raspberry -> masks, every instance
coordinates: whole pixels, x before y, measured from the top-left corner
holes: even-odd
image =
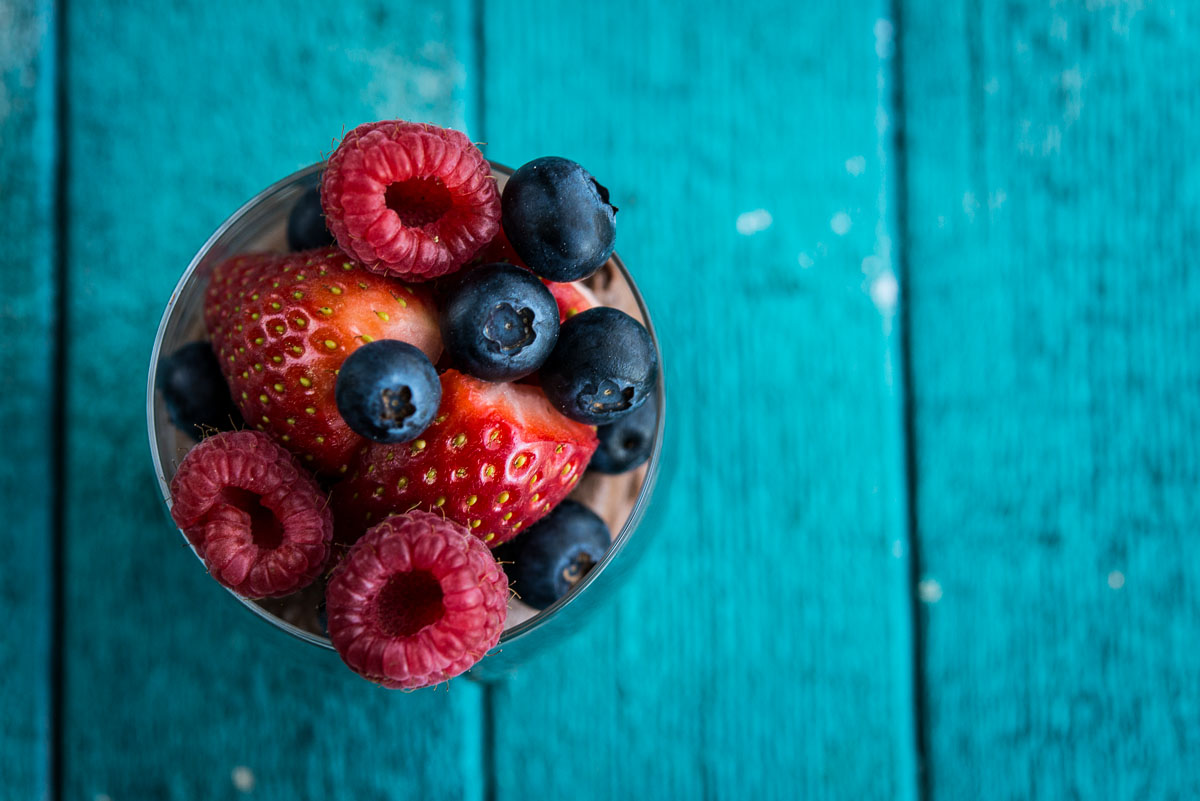
[[[329,555],[333,521],[324,495],[313,478],[298,466],[289,452],[259,431],[226,432],[207,438],[188,452],[171,483],[172,504],[171,513],[216,580],[242,596],[253,598],[285,596],[315,581]]]
[[[349,551],[329,581],[325,595],[331,641],[347,665],[362,676],[389,688],[416,689],[451,679],[474,665],[498,642],[507,613],[508,579],[485,545],[461,525],[428,512],[416,511],[388,518],[368,531]]]
[[[349,133],[330,157],[322,178],[321,197],[328,227],[341,247],[375,272],[413,281],[426,280],[455,271],[499,231],[500,198],[487,161],[463,133],[426,124],[416,124],[397,120],[363,124]]]

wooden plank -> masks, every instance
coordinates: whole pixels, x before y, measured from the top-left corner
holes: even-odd
[[[40,798],[48,795],[51,746],[52,559],[54,492],[54,371],[57,333],[54,321],[57,266],[55,235],[56,158],[54,4],[32,0],[0,0],[0,237],[6,245],[1,268],[5,289],[0,308],[0,350],[17,356],[6,360],[3,417],[5,423],[4,458],[0,460],[0,518],[5,522],[0,547],[0,617],[21,627],[0,638],[0,768],[6,792],[20,798]]]
[[[949,4],[905,3],[902,30],[909,185],[908,226],[916,442],[919,485],[917,506],[927,623],[925,688],[932,797],[1174,799],[1200,796],[1200,686],[1199,508],[1195,501],[1200,445],[1200,362],[1200,288],[1194,264],[1200,233],[1200,175],[1194,147],[1200,136],[1200,14],[1192,3],[1062,3],[980,0]]]
[[[550,2],[506,0],[486,3],[485,115],[489,156],[514,165],[545,153],[573,157],[594,171],[620,206],[618,248],[644,289],[666,350],[671,445],[658,490],[660,527],[641,567],[614,604],[571,640],[530,662],[493,691],[496,798],[914,798],[916,785],[900,399],[892,382],[895,342],[890,333],[897,286],[890,262],[892,227],[889,175],[890,27],[883,2],[708,4],[702,15],[662,3],[584,3],[567,14]]]
[[[423,3],[255,4],[227,1],[164,9],[161,4],[71,3],[68,35],[70,208],[69,265],[69,403],[67,552],[65,798],[229,798],[251,793],[254,798],[479,798],[481,772],[478,686],[461,682],[444,691],[405,695],[379,690],[336,666],[325,670],[307,654],[287,654],[278,636],[236,606],[204,573],[165,518],[150,469],[142,409],[146,365],[159,315],[189,258],[224,217],[266,184],[321,157],[344,127],[394,114],[461,126],[469,98],[462,75],[474,56],[461,50],[473,30],[465,2],[430,7]]]

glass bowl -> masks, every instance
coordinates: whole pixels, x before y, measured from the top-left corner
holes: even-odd
[[[601,605],[628,572],[647,539],[648,532],[638,529],[648,509],[662,459],[665,403],[661,350],[643,296],[616,253],[587,283],[604,304],[619,307],[645,325],[659,353],[660,375],[657,390],[658,421],[651,456],[646,464],[632,472],[612,477],[589,471],[571,496],[591,507],[607,522],[614,539],[606,555],[563,597],[539,612],[513,599],[501,641],[470,673],[484,679],[502,675],[541,647],[576,630],[586,615]],[[203,299],[213,267],[239,252],[286,251],[286,221],[292,206],[305,191],[318,184],[323,164],[315,164],[275,183],[250,200],[225,221],[194,256],[167,303],[153,346],[147,384],[147,419],[151,457],[169,520],[170,483],[181,460],[197,440],[171,425],[156,385],[159,360],[189,342],[208,339],[203,322]],[[319,585],[282,599],[250,600],[229,592],[249,610],[301,646],[301,657],[316,657],[317,661],[335,662],[332,644],[320,630],[316,610],[321,600]],[[512,170],[493,162],[492,169],[501,190]]]

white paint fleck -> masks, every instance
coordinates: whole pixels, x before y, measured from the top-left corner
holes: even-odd
[[[990,211],[996,211],[1003,205],[1007,198],[1005,190],[1001,189],[989,193],[988,200],[988,207]]]
[[[736,223],[736,229],[740,235],[749,236],[767,229],[773,224],[773,216],[766,210],[761,208],[739,214]]]
[[[962,203],[963,210],[969,220],[974,221],[977,210],[981,207],[975,195],[972,191],[968,191],[963,194]]]
[[[810,269],[815,263],[811,256],[806,252],[801,252],[797,258],[797,262],[802,269]]]
[[[831,217],[830,224],[831,230],[839,236],[843,236],[849,232],[852,226],[852,221],[849,215],[843,211],[839,211]]]
[[[882,106],[876,108],[875,121],[875,126],[878,135],[882,136],[887,132],[889,124],[889,119],[888,115]]]
[[[984,84],[983,89],[986,94],[991,95],[995,95],[999,90],[999,81],[996,77],[992,77]]]
[[[943,591],[939,582],[931,578],[920,580],[917,589],[919,600],[925,603],[937,603],[943,596]]]
[[[1051,23],[1050,32],[1050,37],[1058,41],[1066,41],[1068,36],[1068,24],[1066,19],[1056,14]]]
[[[252,771],[248,767],[239,765],[233,768],[231,775],[232,782],[237,790],[243,793],[249,793],[254,789],[255,783],[255,777]]]
[[[866,170],[866,158],[860,155],[845,160],[845,168],[848,173],[853,176],[859,176]]]
[[[903,557],[904,549],[903,542],[898,539],[893,541],[891,551],[893,558],[899,559]]]
[[[339,51],[339,57],[365,68],[364,73],[372,77],[358,88],[358,99],[381,119],[398,117],[428,121],[462,130],[466,127],[462,104],[453,101],[466,85],[466,71],[451,48],[443,42],[428,41],[418,50],[404,54],[388,49],[355,49]]]
[[[937,225],[939,229],[944,228],[946,223],[946,219],[944,215],[939,215],[937,218]]]
[[[881,314],[889,316],[894,314],[898,300],[899,288],[897,279],[892,270],[888,269],[879,274],[870,284],[870,296],[874,304]]]
[[[889,58],[893,52],[894,25],[888,20],[880,18],[876,21],[874,26],[875,44],[875,51],[878,57],[882,59]]]
[[[1125,577],[1122,572],[1114,570],[1108,574],[1107,581],[1109,587],[1114,590],[1121,589],[1125,583]]]

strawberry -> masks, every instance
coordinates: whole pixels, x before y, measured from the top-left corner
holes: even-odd
[[[599,301],[589,288],[582,281],[558,283],[543,279],[543,283],[548,287],[557,302],[560,313],[560,323],[565,322],[568,318],[588,309],[601,305]]]
[[[337,410],[334,393],[337,373],[344,359],[364,343],[385,338],[407,341],[436,361],[442,348],[436,312],[426,292],[367,271],[334,247],[289,254],[249,254],[229,259],[216,267],[206,295],[205,320],[222,370],[247,424],[265,432],[302,457],[304,464],[326,474],[345,473],[354,450],[364,441],[346,425]]]
[[[436,419],[417,441],[394,445],[367,443],[353,459],[350,476],[333,489],[337,539],[344,543],[355,541],[367,528],[394,513],[401,514],[415,508],[436,510],[464,526],[493,548],[547,514],[576,485],[598,444],[592,427],[572,421],[553,408],[539,388],[520,384],[490,383],[450,370],[442,375],[442,399]]]

